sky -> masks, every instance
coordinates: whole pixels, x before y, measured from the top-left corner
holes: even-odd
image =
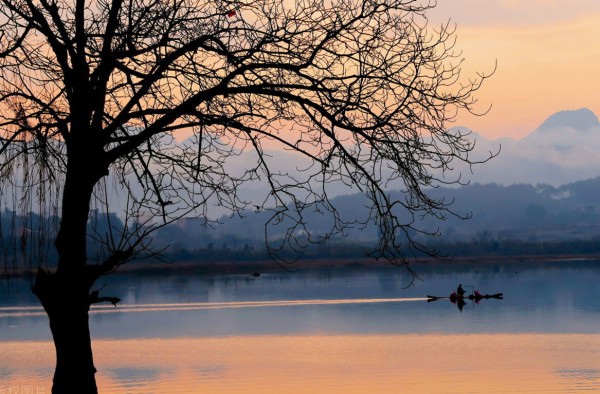
[[[490,72],[497,63],[497,71],[484,85],[477,94],[479,101],[477,108],[482,111],[491,105],[491,109],[486,116],[478,117],[467,114],[460,114],[455,125],[467,127],[487,138],[494,139],[505,137],[519,139],[535,129],[550,115],[561,110],[571,110],[587,107],[600,117],[600,0],[468,0],[438,0],[438,5],[427,14],[432,26],[450,20],[457,25],[457,47],[462,51],[466,64],[463,70],[465,76],[472,75],[477,71]]]

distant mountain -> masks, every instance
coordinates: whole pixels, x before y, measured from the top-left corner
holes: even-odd
[[[600,120],[590,109],[583,108],[578,110],[558,112],[550,116],[533,131],[523,138],[518,140],[507,138],[492,140],[486,138],[473,131],[470,136],[476,143],[476,147],[470,158],[476,161],[488,157],[490,152],[499,152],[498,156],[485,163],[471,167],[456,162],[453,167],[462,173],[461,179],[484,184],[491,183],[506,185],[523,183],[528,184],[548,184],[556,187],[573,182],[594,178],[600,176]],[[272,167],[284,173],[289,171],[301,175],[296,169],[307,168],[310,164],[291,153],[283,151],[267,152],[267,159]],[[241,173],[256,159],[249,154],[243,154],[231,162],[231,172]],[[258,196],[265,190],[264,184],[256,183],[247,187],[242,191],[243,197],[252,200],[259,200]],[[348,190],[332,184],[333,195],[348,194]],[[463,127],[457,127],[452,130],[464,132],[469,131]]]
[[[587,108],[573,111],[562,111],[552,115],[535,130],[520,140],[505,139],[494,141],[480,137],[476,138],[479,154],[500,149],[500,155],[485,164],[474,167],[472,176],[469,169],[462,168],[472,182],[487,183],[498,183],[504,185],[519,183],[525,183],[534,185],[543,183],[556,186],[600,176],[600,123],[596,115]]]
[[[561,111],[554,114],[541,124],[537,130],[532,133],[536,134],[563,128],[570,128],[575,130],[584,131],[600,127],[600,122],[595,114],[590,110],[586,108],[581,108],[583,109],[573,110]]]
[[[558,112],[550,116],[526,137],[519,140],[505,138],[498,140],[487,139],[474,131],[469,137],[476,141],[476,148],[470,157],[473,161],[482,160],[489,156],[489,152],[499,152],[498,156],[485,163],[470,167],[459,163],[453,163],[453,167],[462,174],[461,180],[482,184],[494,184],[506,186],[517,184],[537,185],[542,184],[557,188],[563,185],[594,178],[600,176],[600,123],[596,115],[588,109]],[[312,166],[310,160],[288,151],[273,151],[265,150],[263,158],[268,164],[277,180],[284,183],[293,181],[285,174],[294,174],[294,182],[302,183],[308,181],[319,168]],[[260,205],[267,200],[266,206],[272,203],[264,173],[257,171],[260,179],[247,183],[240,188],[238,197],[252,205]],[[228,159],[226,167],[227,173],[241,175],[257,162],[256,153],[249,151]],[[351,194],[355,192],[342,182],[327,182],[327,193],[331,197]],[[214,219],[227,212],[216,204],[210,207],[209,216]],[[256,234],[261,235],[261,228],[248,230],[249,236]],[[456,131],[467,132],[466,128],[456,128]],[[390,183],[389,189],[401,188]],[[193,140],[188,140],[183,144],[194,144]],[[450,175],[451,179],[456,179],[457,173]]]

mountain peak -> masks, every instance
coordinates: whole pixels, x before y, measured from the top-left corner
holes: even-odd
[[[585,131],[593,128],[600,127],[600,122],[597,116],[590,110],[586,108],[582,108],[577,110],[567,110],[558,112],[552,115],[543,122],[541,126],[539,126],[536,132],[540,131],[543,132],[550,130],[567,127],[576,130]]]

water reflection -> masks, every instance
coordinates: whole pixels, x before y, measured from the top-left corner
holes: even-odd
[[[167,372],[156,368],[122,367],[108,369],[105,373],[114,381],[114,385],[127,389],[138,387],[142,384],[146,384],[158,381],[161,377],[162,374]]]
[[[199,338],[100,340],[94,343],[100,393],[229,393],[233,392],[256,393],[401,393],[446,393],[485,392],[501,393],[530,392],[535,393],[572,392],[580,390],[600,392],[600,368],[597,350],[600,346],[600,334],[494,334],[448,335],[432,334],[422,335],[407,334],[403,335],[322,335],[280,336],[276,335]],[[52,359],[51,346],[44,342],[0,342],[0,366],[11,371],[5,384],[48,386],[52,375],[40,376],[33,372]],[[48,349],[40,357],[24,360],[23,356],[33,352],[40,347]],[[10,351],[18,347],[23,354],[15,354]]]
[[[12,373],[10,369],[3,367],[4,368],[0,368],[0,381],[4,381],[8,380]]]
[[[104,393],[220,393],[226,392],[291,393],[409,392],[414,393],[486,392],[565,392],[581,390],[600,391],[600,336],[597,332],[600,310],[600,267],[596,261],[540,264],[488,264],[480,266],[440,265],[416,267],[423,281],[410,288],[403,288],[410,279],[404,271],[392,268],[303,271],[298,273],[278,272],[255,277],[243,276],[145,275],[114,275],[98,285],[107,294],[122,297],[124,304],[115,309],[112,305],[94,308],[91,318],[99,386]],[[7,387],[45,387],[49,393],[54,354],[46,317],[29,290],[28,280],[11,282],[11,291],[0,294],[0,392]],[[427,303],[426,294],[448,295],[460,283],[476,284],[479,289],[504,292],[504,301],[484,300],[474,308],[465,306],[460,314],[448,299]]]
[[[239,335],[292,335],[322,333],[353,334],[446,333],[512,333],[527,332],[550,333],[595,333],[600,315],[600,267],[596,261],[530,264],[436,265],[415,267],[423,281],[410,288],[402,289],[411,277],[404,271],[395,267],[371,269],[306,270],[296,273],[280,271],[255,278],[246,275],[216,276],[170,275],[118,275],[107,277],[100,286],[104,294],[118,296],[124,301],[117,309],[110,305],[94,308],[91,319],[93,337],[98,338],[152,338]],[[11,284],[14,291],[0,297],[0,340],[45,340],[50,338],[46,317],[30,291],[28,281],[22,280],[17,285]],[[457,283],[475,284],[480,290],[503,291],[504,302],[481,302],[475,309],[465,306],[459,315],[449,302],[426,303],[426,294],[449,294]]]

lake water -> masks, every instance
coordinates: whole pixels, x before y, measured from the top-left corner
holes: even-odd
[[[90,318],[99,389],[103,393],[496,393],[600,392],[600,261],[571,261],[563,262],[466,265],[455,264],[414,266],[422,280],[405,289],[412,277],[401,268],[303,270],[293,273],[278,271],[255,277],[244,275],[216,276],[118,274],[103,279],[98,285],[104,295],[121,297],[122,305],[94,307]],[[30,291],[26,280],[3,282],[0,291],[0,393],[50,393],[54,354],[46,318]],[[460,283],[469,291],[477,288],[483,293],[504,293],[504,300],[489,299],[467,304],[461,310],[447,299],[427,303],[426,294],[445,296]]]

